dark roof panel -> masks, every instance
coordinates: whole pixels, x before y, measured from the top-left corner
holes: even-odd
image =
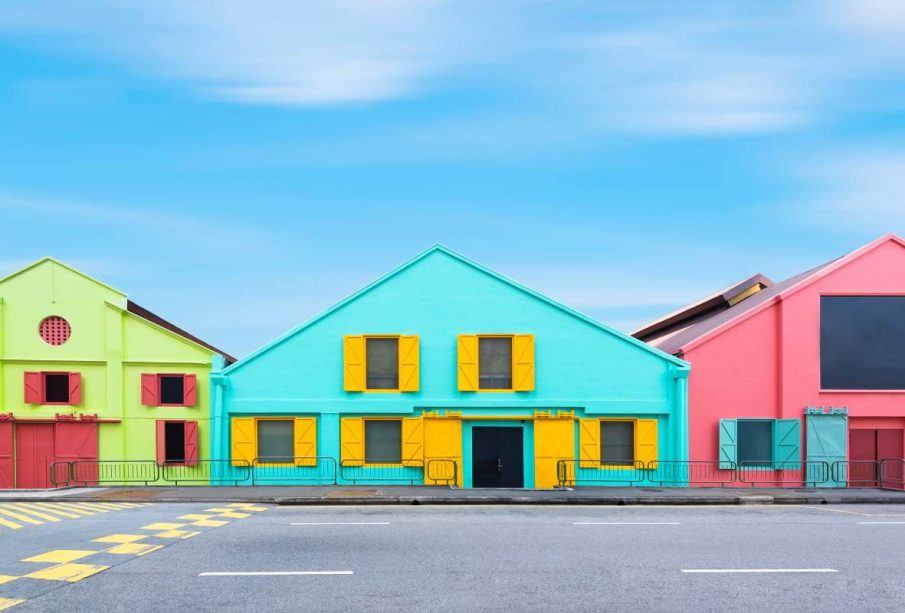
[[[213,346],[207,343],[175,325],[132,301],[128,299],[127,304],[127,310],[132,313],[191,341],[221,355],[225,358],[227,365],[234,363],[236,358]]]

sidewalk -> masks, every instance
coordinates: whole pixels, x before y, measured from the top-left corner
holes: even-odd
[[[53,490],[20,492],[15,490],[0,491],[0,501],[66,501],[169,502],[255,502],[285,505],[451,505],[511,504],[518,505],[711,505],[742,504],[905,504],[905,491],[858,488],[839,489],[821,488],[726,488],[584,487],[576,489],[537,490],[487,489],[460,489],[432,486],[254,486],[234,487],[187,486],[173,487],[66,488]]]

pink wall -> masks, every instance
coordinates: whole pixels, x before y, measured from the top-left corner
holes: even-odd
[[[732,327],[692,345],[682,357],[692,363],[689,385],[689,450],[691,460],[713,460],[718,458],[718,423],[721,418],[755,417],[768,418],[801,418],[806,406],[847,406],[851,417],[905,417],[905,392],[831,392],[819,390],[819,303],[821,295],[843,294],[856,295],[905,295],[905,247],[895,239],[887,238],[861,250],[861,254],[800,290],[788,292],[775,302]]]

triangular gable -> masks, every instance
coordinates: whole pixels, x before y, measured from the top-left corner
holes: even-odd
[[[489,276],[537,300],[541,301],[570,316],[576,318],[667,361],[684,368],[689,365],[682,360],[659,350],[630,336],[560,303],[463,256],[441,245],[434,245],[411,259],[322,312],[292,329],[225,369],[224,374],[237,370],[248,363],[352,302],[358,299],[414,266],[432,254],[438,252],[442,253],[477,271]]]
[[[35,268],[44,263],[49,262],[75,274],[105,289],[120,295],[124,300],[127,294],[81,271],[50,256],[46,256],[1,278],[0,279],[0,284]]]

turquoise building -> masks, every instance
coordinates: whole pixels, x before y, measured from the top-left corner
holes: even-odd
[[[549,488],[561,483],[592,484],[639,482],[659,464],[687,460],[687,363],[602,324],[443,247],[437,245],[212,377],[212,455],[230,462],[239,477],[247,471],[255,483],[444,484],[472,487]]]

